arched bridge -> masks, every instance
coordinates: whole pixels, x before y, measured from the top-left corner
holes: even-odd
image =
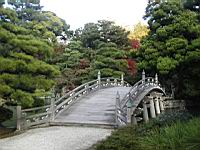
[[[97,80],[90,81],[82,85],[67,93],[60,97],[51,97],[51,104],[46,106],[22,110],[20,106],[17,107],[17,129],[19,130],[46,123],[52,125],[66,125],[70,124],[77,125],[101,125],[118,126],[125,125],[131,123],[136,124],[141,121],[148,122],[149,118],[154,118],[161,113],[164,109],[163,100],[163,96],[165,96],[165,93],[158,80],[157,74],[154,78],[147,77],[146,79],[144,71],[142,76],[142,80],[138,82],[133,86],[131,88],[130,84],[125,81],[122,74],[121,79],[113,78],[101,78],[100,72],[98,72]]]
[[[135,84],[125,96],[121,99],[120,100],[120,95],[121,94],[117,93],[116,104],[116,123],[118,126],[123,125],[130,123],[136,124],[141,121],[148,122],[150,117],[154,118],[162,112],[160,111],[164,111],[164,105],[163,101],[165,96],[166,96],[165,91],[161,86],[159,82],[158,81],[158,77],[156,73],[155,78],[149,77],[145,78],[145,73],[143,70],[142,76],[142,80],[141,80]]]

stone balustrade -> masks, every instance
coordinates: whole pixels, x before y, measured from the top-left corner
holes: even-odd
[[[117,119],[121,121],[116,121],[117,126],[120,126],[126,124],[134,124],[136,125],[137,123],[142,121],[146,123],[148,122],[150,118],[154,118],[158,115],[164,111],[164,107],[163,96],[165,96],[165,92],[163,88],[161,86],[158,80],[158,76],[156,73],[155,78],[149,77],[145,77],[145,73],[143,70],[142,75],[142,80],[141,80],[134,85],[126,96],[120,100],[118,99],[118,103],[116,103],[118,110],[121,114],[122,115],[117,114],[116,120]],[[122,122],[124,123],[123,124],[119,124],[123,121],[120,120],[126,120]]]
[[[69,92],[60,97],[53,95],[54,96],[50,97],[51,103],[50,105],[28,109],[23,109],[22,111],[21,106],[17,106],[17,129],[20,130],[26,129],[31,127],[34,126],[46,123],[47,124],[51,122],[61,113],[67,109],[75,102],[79,99],[86,95],[101,89],[104,88],[114,87],[121,86],[130,86],[130,84],[125,81],[124,82],[124,77],[125,76],[121,75],[121,79],[117,78],[101,78],[101,74],[99,70],[97,77],[97,79],[86,83],[81,85]]]

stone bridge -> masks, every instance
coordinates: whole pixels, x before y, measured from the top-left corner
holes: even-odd
[[[100,71],[98,73],[97,79],[86,83],[82,85],[67,93],[60,97],[56,97],[54,96],[50,97],[51,104],[41,107],[34,108],[28,109],[21,109],[20,105],[17,108],[17,129],[21,130],[29,128],[43,124],[50,125],[74,125],[97,126],[116,127],[128,124],[136,124],[139,122],[148,122],[150,118],[154,118],[162,112],[165,108],[164,103],[165,92],[158,81],[158,76],[152,77],[145,77],[145,73],[142,74],[142,79],[133,86],[132,86],[124,80],[123,74],[120,79],[116,78],[101,78]]]

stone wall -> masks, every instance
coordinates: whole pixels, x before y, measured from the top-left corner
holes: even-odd
[[[166,98],[164,101],[164,107],[167,109],[179,109],[184,110],[186,107],[186,101],[184,100],[177,100]]]

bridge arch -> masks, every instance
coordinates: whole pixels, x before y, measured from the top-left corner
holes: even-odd
[[[123,75],[121,75],[121,78],[115,78],[111,77],[105,78],[101,78],[101,74],[102,73],[98,72],[97,79],[83,84],[68,92],[63,95],[63,96],[59,97],[55,97],[54,93],[52,97],[48,97],[49,100],[50,98],[51,104],[46,105],[41,107],[37,107],[29,109],[23,109],[19,106],[17,110],[17,129],[20,130],[26,129],[35,126],[42,124],[48,123],[49,124],[53,123],[56,118],[62,113],[70,107],[71,107],[73,103],[89,94],[99,90],[100,89],[102,89],[112,87],[130,87],[130,84],[125,81]]]
[[[140,121],[143,120],[144,122],[148,122],[149,120],[149,116],[153,118],[154,118],[162,112],[160,111],[164,111],[164,106],[163,102],[164,98],[162,97],[166,96],[165,90],[161,86],[159,82],[158,81],[158,77],[156,74],[155,78],[150,77],[146,78],[143,74],[143,79],[136,83],[125,96],[124,98],[120,100],[119,96],[117,96],[116,101],[116,122],[118,126],[119,126],[131,123],[136,124]],[[143,115],[142,117],[140,116]]]
[[[120,125],[132,123],[135,124],[139,121],[143,120],[148,123],[149,117],[155,118],[157,114],[164,110],[163,101],[163,96],[165,96],[165,90],[161,86],[158,81],[158,77],[156,74],[155,78],[149,77],[145,77],[143,72],[142,80],[138,81],[135,85],[131,87],[129,91],[127,89],[125,95],[121,100],[118,92],[115,107],[115,125],[120,126]],[[37,125],[46,123],[50,124],[54,122],[56,118],[75,103],[78,99],[83,98],[89,94],[104,88],[115,87],[130,87],[130,84],[125,81],[123,75],[119,78],[101,78],[100,72],[98,73],[97,79],[86,83],[79,86],[73,90],[67,93],[60,97],[50,97],[51,101],[51,104],[40,107],[22,110],[18,106],[17,121],[17,126],[18,130],[25,129]],[[143,115],[143,117],[140,116]]]

